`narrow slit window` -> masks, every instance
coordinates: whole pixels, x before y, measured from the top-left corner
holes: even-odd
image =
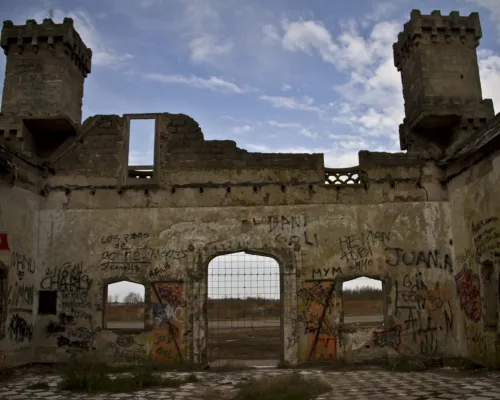
[[[129,121],[129,137],[128,160],[128,177],[132,179],[142,180],[153,179],[154,171],[155,147],[156,118],[131,118]]]

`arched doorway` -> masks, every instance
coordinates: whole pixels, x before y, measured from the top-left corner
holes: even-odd
[[[282,311],[280,266],[276,260],[270,257],[240,252],[216,257],[209,263],[208,268],[207,333],[207,355],[209,363],[231,361],[248,363],[248,360],[266,360],[266,364],[272,361],[279,362],[282,352]]]

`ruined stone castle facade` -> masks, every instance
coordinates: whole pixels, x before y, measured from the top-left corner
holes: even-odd
[[[207,265],[218,255],[244,251],[273,258],[279,263],[281,280],[281,360],[293,364],[313,359],[352,360],[405,356],[459,356],[499,366],[500,178],[500,114],[495,116],[492,101],[482,98],[476,50],[482,35],[478,14],[423,15],[415,10],[394,44],[395,67],[401,72],[406,116],[400,127],[401,153],[359,152],[359,166],[347,169],[326,169],[322,154],[263,154],[244,151],[232,141],[206,141],[198,124],[187,115],[166,113],[93,116],[81,122],[84,79],[91,71],[91,54],[68,18],[58,25],[48,18],[38,25],[33,19],[20,26],[5,20],[0,41],[7,59],[0,122],[0,367],[30,362],[64,361],[93,351],[112,361],[152,359],[161,338],[169,349],[166,359],[205,363],[207,340]],[[385,300],[383,329],[345,329],[343,322],[342,282],[364,275],[382,280]],[[145,328],[123,333],[103,326],[107,284],[125,279],[146,286]],[[137,119],[155,119],[154,165],[142,169],[129,167],[128,156],[130,121]],[[183,307],[182,321],[176,321],[174,334],[156,326],[153,305],[158,302],[166,307],[172,302]]]

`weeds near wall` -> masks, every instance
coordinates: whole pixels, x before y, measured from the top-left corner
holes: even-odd
[[[76,364],[70,368],[66,368],[61,371],[62,380],[60,384],[60,389],[65,390],[87,392],[87,393],[106,392],[131,392],[151,388],[178,388],[184,384],[199,381],[195,374],[191,374],[186,377],[181,379],[162,377],[157,369],[150,365],[143,365],[137,366],[128,371],[116,376],[111,375],[112,369],[102,364],[96,363],[83,363]]]
[[[48,383],[41,381],[28,386],[28,389],[33,390],[46,390],[50,389],[50,387]]]
[[[266,377],[258,379],[254,378],[246,382],[241,383],[236,386],[239,390],[238,394],[234,398],[234,400],[310,400],[315,398],[319,395],[328,392],[333,388],[317,377],[307,377],[298,373],[293,373],[280,376],[270,377]]]

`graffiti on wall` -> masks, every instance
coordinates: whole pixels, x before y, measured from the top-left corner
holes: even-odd
[[[138,247],[142,240],[146,240],[152,237],[151,233],[143,232],[138,232],[119,235],[115,234],[103,236],[100,242],[108,247],[101,254],[99,262],[101,271],[110,271],[118,273],[138,273],[146,269],[151,280],[161,280],[172,274],[172,264],[178,262],[186,257],[189,250],[172,248],[168,246],[164,248],[152,248],[146,245],[142,244]]]
[[[256,216],[250,219],[246,219],[242,221],[243,224],[258,228],[264,229],[266,233],[274,235],[274,239],[278,242],[291,247],[298,248],[302,245],[313,247],[319,246],[319,238],[317,234],[309,231],[308,222],[308,217],[305,215],[292,215],[288,216],[282,215],[271,215],[267,216]]]
[[[45,274],[40,283],[40,290],[58,291],[58,295],[65,301],[73,302],[77,304],[81,302],[86,302],[88,294],[92,286],[92,280],[84,271],[83,262],[73,263],[67,262],[62,265],[54,268],[47,268]]]
[[[386,247],[387,256],[385,264],[396,267],[402,265],[410,267],[415,267],[436,268],[446,270],[453,273],[453,265],[451,257],[446,253],[444,254],[437,249],[431,250],[409,251],[405,251],[404,249],[395,247]]]
[[[139,340],[144,339],[150,343],[151,337],[149,334],[144,338],[136,336],[125,336],[119,335],[116,340],[116,342],[107,342],[105,352],[116,362],[141,362],[147,361],[147,356],[150,346],[146,343],[140,343]]]
[[[500,233],[498,229],[498,225],[499,217],[492,216],[472,223],[471,226],[474,244],[476,251],[480,254],[490,254],[500,248]]]
[[[340,308],[340,304],[335,294],[335,284],[332,282],[324,282],[304,282],[302,287],[297,294],[302,303],[303,309],[302,319],[304,324],[304,332],[306,336],[307,360],[337,359],[337,336],[336,311]]]
[[[11,255],[11,269],[15,270],[19,280],[23,280],[26,274],[34,274],[36,267],[36,263],[33,257],[30,257],[18,252],[13,252]]]
[[[34,300],[34,296],[35,290],[33,284],[27,284],[16,281],[8,287],[8,304],[10,308],[14,308],[22,311],[31,313]]]
[[[66,349],[66,352],[73,356],[90,349],[94,348],[93,344],[95,333],[93,329],[81,325],[82,322],[87,322],[87,318],[82,318],[85,320],[81,322],[81,318],[77,318],[71,314],[62,312],[58,316],[57,321],[50,321],[46,328],[46,332],[49,337],[54,337],[56,342],[57,347]]]
[[[413,275],[406,274],[402,282],[394,281],[395,291],[394,314],[398,321],[399,330],[398,334],[410,348],[423,355],[432,355],[438,352],[439,338],[443,338],[453,330],[453,313],[449,290],[441,289],[438,280],[432,285],[425,284],[422,272],[418,272]]]
[[[152,296],[153,326],[152,349],[153,360],[158,361],[182,361],[183,329],[183,316],[185,305],[183,290],[184,286],[182,282],[155,282],[153,285]]]
[[[397,326],[384,330],[374,330],[372,335],[372,339],[375,345],[382,347],[389,347],[398,350],[401,343],[401,330],[402,330],[401,326],[397,325]]]
[[[31,323],[27,322],[25,318],[21,316],[17,313],[11,315],[9,323],[7,328],[9,336],[9,339],[17,344],[21,344],[25,342],[31,342],[33,337],[33,326]]]
[[[472,270],[464,266],[460,272],[455,277],[456,286],[460,302],[460,306],[464,313],[471,321],[477,322],[481,319],[482,313],[482,303],[480,291],[480,280],[479,275],[472,272]]]

